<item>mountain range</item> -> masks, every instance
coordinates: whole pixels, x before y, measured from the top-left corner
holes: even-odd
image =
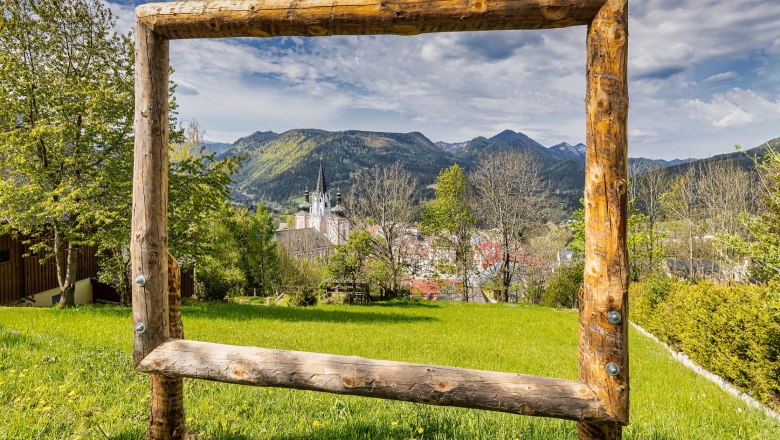
[[[302,197],[305,190],[314,188],[321,157],[331,190],[346,192],[350,187],[356,172],[376,165],[386,166],[398,161],[407,170],[418,177],[422,197],[433,193],[430,187],[441,169],[458,162],[466,171],[473,169],[482,155],[503,150],[526,151],[540,160],[543,177],[550,182],[551,188],[567,210],[576,208],[583,193],[584,179],[585,145],[562,142],[548,148],[523,133],[506,130],[489,138],[479,137],[459,143],[433,142],[419,132],[403,133],[374,132],[353,130],[336,132],[315,129],[295,129],[280,133],[259,131],[239,139],[229,146],[218,143],[207,144],[222,157],[239,156],[244,158],[232,188],[232,196],[238,203],[254,204],[261,200],[279,207],[289,207]],[[628,162],[655,168],[681,169],[696,159],[658,160],[643,158],[631,158]],[[720,160],[749,161],[743,152],[723,156]]]

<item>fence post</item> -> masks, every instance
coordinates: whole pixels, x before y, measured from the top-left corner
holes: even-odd
[[[131,245],[132,292],[134,345],[133,356],[136,367],[151,352],[170,337],[168,226],[168,93],[169,45],[167,39],[156,34],[138,20],[136,24],[135,105],[134,131],[135,135]],[[181,379],[152,375],[152,414],[148,436],[153,439],[179,439],[184,437]],[[177,271],[173,280],[175,284],[179,280]],[[179,325],[175,331],[182,333]]]
[[[629,413],[627,302],[629,276],[626,240],[627,216],[627,117],[628,107],[627,62],[628,39],[627,0],[608,0],[600,10],[588,28],[587,41],[587,68],[586,115],[587,145],[585,191],[585,239],[586,243],[584,281],[580,299],[579,355],[579,379],[591,387],[619,423],[578,423],[579,439],[619,439],[622,435],[621,425],[627,424]]]

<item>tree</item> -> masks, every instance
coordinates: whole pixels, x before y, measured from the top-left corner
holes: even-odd
[[[662,205],[669,218],[680,222],[684,232],[687,245],[687,255],[689,276],[693,280],[696,276],[696,266],[694,260],[696,237],[700,229],[701,209],[700,196],[698,192],[697,183],[698,171],[694,168],[689,168],[686,173],[675,179],[669,192],[663,194],[661,198]]]
[[[741,254],[751,259],[751,274],[757,281],[776,283],[780,280],[780,152],[776,149],[768,146],[767,151],[761,161],[759,157],[754,159],[758,175],[760,203],[758,214],[751,215],[747,212],[742,214],[741,220],[750,233],[750,237],[746,238],[737,234],[731,236],[730,241]]]
[[[245,208],[236,208],[234,217],[236,241],[242,251],[240,259],[240,265],[246,277],[247,283],[247,288],[253,291],[259,291],[262,296],[272,295],[275,287],[279,285],[279,260],[274,232],[275,230],[273,219],[261,202],[257,208],[255,215],[250,215]]]
[[[233,183],[232,176],[239,167],[241,158],[228,157],[217,160],[216,153],[207,154],[206,147],[202,144],[206,131],[196,120],[190,120],[183,130],[183,134],[173,138],[170,155],[169,174],[169,231],[170,252],[178,259],[184,261],[184,267],[190,266],[209,251],[209,226],[215,218],[221,218],[224,205],[229,198],[229,185]]]
[[[282,246],[278,246],[278,252],[279,260],[278,265],[279,277],[281,285],[286,291],[294,291],[300,288],[313,289],[318,288],[323,278],[322,267],[310,258],[299,258],[295,256]]]
[[[222,300],[229,296],[241,295],[247,289],[247,275],[242,269],[242,261],[245,251],[244,247],[239,244],[236,234],[235,209],[229,205],[223,204],[218,214],[210,219],[206,229],[208,233],[205,238],[206,251],[198,260],[198,280],[203,283],[203,289],[201,293],[201,299],[214,300]]]
[[[382,260],[388,271],[389,290],[394,293],[398,289],[399,279],[406,264],[402,250],[402,242],[405,227],[411,222],[418,208],[413,195],[418,181],[397,162],[388,167],[375,166],[371,169],[358,172],[355,176],[353,185],[347,198],[347,212],[353,227],[363,229],[375,224],[381,228],[382,236],[371,236],[371,246],[375,257]]]
[[[229,195],[228,187],[239,164],[240,158],[224,158],[217,161],[215,153],[208,154],[201,142],[205,135],[205,129],[195,120],[189,121],[185,127],[178,129],[175,117],[176,102],[172,98],[170,106],[173,110],[170,122],[172,127],[169,172],[169,251],[187,268],[203,263],[207,256],[213,257],[206,264],[212,269],[220,257],[215,254],[225,251],[223,239],[218,237],[225,225],[214,225],[233,215],[224,207]],[[102,222],[97,225],[92,232],[92,238],[101,256],[100,280],[117,287],[122,304],[130,304],[130,256],[127,250],[130,232],[130,210],[132,198],[132,159],[126,165],[122,164],[122,172],[115,172],[112,177],[117,189],[109,194],[102,200],[105,210]],[[227,272],[223,272],[220,279],[226,283]],[[176,90],[172,86],[171,97]]]
[[[472,212],[471,205],[472,190],[461,168],[457,163],[441,171],[436,182],[436,197],[422,212],[422,226],[423,232],[436,237],[438,243],[453,250],[455,254],[455,263],[462,281],[462,297],[464,301],[468,301],[469,284],[469,273],[473,265],[472,259],[471,236],[476,226],[476,221]]]
[[[629,218],[629,227],[636,235],[628,237],[634,248],[634,254],[635,268],[639,269],[640,274],[651,272],[656,269],[663,255],[662,238],[666,235],[659,231],[659,224],[664,214],[661,199],[664,192],[668,190],[669,178],[664,170],[654,164],[640,162],[629,167],[629,198],[635,211],[631,215],[642,216],[641,221]]]
[[[745,236],[747,232],[743,224],[740,220],[740,216],[751,211],[753,203],[753,176],[734,162],[710,162],[702,164],[698,186],[698,191],[701,202],[704,220],[709,232],[717,237]],[[733,267],[736,257],[736,250],[729,240],[719,239],[714,242],[715,257],[726,266]]]
[[[370,267],[368,259],[373,250],[372,239],[371,234],[364,230],[354,230],[350,235],[346,244],[336,246],[335,251],[330,255],[326,269],[330,277],[341,280],[341,279],[348,280],[352,283],[352,291],[355,292],[357,288],[357,282],[360,280],[367,281],[367,273],[366,269]],[[350,297],[347,301],[351,301]]]
[[[509,298],[508,294],[515,270],[520,268],[520,264],[512,264],[512,256],[518,252],[521,245],[527,242],[530,230],[543,222],[550,200],[548,188],[540,175],[541,163],[537,158],[526,152],[502,151],[483,157],[479,162],[475,171],[471,174],[470,179],[475,190],[474,209],[484,225],[498,230],[501,241],[500,245],[501,251],[500,280],[497,300],[506,302]]]
[[[0,164],[4,177],[0,183],[0,227],[30,237],[32,252],[43,251],[55,259],[62,306],[73,305],[74,298],[78,245],[95,244],[94,230],[115,221],[119,214],[113,208],[104,202],[127,190],[126,181],[114,180],[116,176],[127,175],[132,164],[133,84],[133,63],[130,39],[113,33],[114,16],[101,0],[65,0],[56,2],[32,0],[0,0],[3,12],[0,17]]]
[[[579,293],[583,280],[584,262],[580,262],[570,265],[560,265],[552,276],[545,290],[542,301],[544,305],[555,307],[574,308],[578,307]]]

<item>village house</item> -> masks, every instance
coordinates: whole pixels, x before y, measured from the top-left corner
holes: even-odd
[[[29,255],[29,246],[22,240],[7,234],[0,236],[0,306],[18,304],[24,304],[42,307],[54,305],[60,301],[60,291],[57,279],[57,273],[54,258],[44,259],[42,254]],[[88,246],[83,246],[78,248],[75,304],[87,304],[93,302],[93,283],[89,280],[96,277],[98,269],[97,259],[95,255],[95,248]]]

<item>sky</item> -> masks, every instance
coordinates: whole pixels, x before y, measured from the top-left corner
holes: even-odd
[[[171,42],[171,58],[181,119],[197,119],[206,130],[208,140],[230,142],[256,131],[284,131],[297,128],[407,132],[420,131],[433,141],[460,142],[479,136],[491,136],[506,129],[522,132],[548,147],[564,141],[573,144],[585,141],[585,26],[554,30],[443,33],[414,36],[354,36],[178,40]],[[780,0],[634,0],[629,2],[629,156],[659,159],[703,157],[735,151],[735,145],[752,148],[780,135]],[[135,6],[145,1],[106,0],[118,17],[117,29],[125,32],[132,28]]]

